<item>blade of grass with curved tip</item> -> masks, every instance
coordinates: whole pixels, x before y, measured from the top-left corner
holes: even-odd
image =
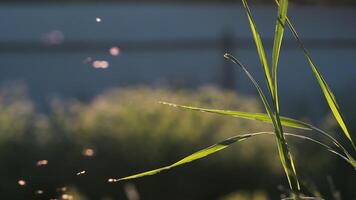
[[[262,134],[262,132],[260,133],[256,133],[241,135],[235,136],[227,139],[221,142],[204,149],[192,154],[191,155],[186,157],[171,165],[153,170],[137,174],[122,178],[118,179],[118,181],[126,180],[130,179],[134,179],[146,176],[154,175],[160,172],[185,164],[189,163],[196,160],[200,159],[209,155],[217,152],[226,148],[232,144],[236,142],[242,141],[250,137],[257,135]]]
[[[140,173],[122,178],[116,179],[114,179],[114,182],[140,178],[142,177],[154,175],[166,170],[168,170],[181,165],[187,164],[205,157],[222,150],[237,142],[239,142],[252,137],[255,136],[267,134],[268,135],[273,135],[276,133],[270,132],[256,132],[258,133],[253,133],[234,136],[227,139],[221,142],[204,149],[190,155],[170,165],[156,169],[141,173]],[[289,136],[310,141],[320,145],[326,148],[331,152],[339,156],[347,161],[347,159],[343,157],[343,156],[332,150],[332,148],[325,144],[321,142],[311,138],[304,136],[290,133],[286,133],[287,136]]]
[[[278,11],[277,21],[276,24],[274,42],[272,54],[272,69],[273,89],[273,96],[275,100],[275,106],[278,112],[279,110],[278,87],[277,76],[277,69],[280,52],[281,47],[284,33],[284,29],[287,15],[288,7],[288,0],[280,0],[280,5]]]
[[[292,191],[297,194],[299,192],[300,188],[299,182],[296,171],[292,155],[290,152],[288,145],[285,139],[280,119],[278,113],[274,116],[272,111],[262,90],[259,85],[253,77],[240,61],[235,58],[230,54],[225,53],[224,57],[228,59],[240,67],[245,73],[253,84],[256,89],[257,90],[265,108],[267,113],[271,119],[275,129],[275,133],[277,137],[277,143],[279,155],[282,165],[287,177],[289,185]]]
[[[253,120],[256,120],[268,123],[272,123],[271,119],[267,114],[263,113],[254,113],[237,111],[223,110],[202,108],[176,104],[164,102],[158,102],[164,105],[185,109],[196,111],[211,113],[241,118]],[[306,130],[313,130],[303,122],[301,121],[286,117],[280,117],[282,125],[288,127]]]
[[[356,170],[356,161],[346,149],[346,148],[333,137],[331,135],[324,131],[319,128],[309,124],[305,123],[305,125],[310,127],[310,128],[323,136],[327,138],[337,147],[344,153],[350,162],[355,168]]]
[[[344,160],[352,166],[355,167],[355,163],[351,160],[350,160],[346,157],[335,150],[331,147],[317,140],[306,136],[295,134],[289,133],[285,133],[286,136],[290,136],[295,137],[300,139],[304,139],[320,145],[326,148],[326,150],[327,150],[343,159]]]
[[[268,63],[265,52],[264,48],[260,35],[257,30],[256,26],[252,18],[252,15],[249,7],[246,0],[242,0],[243,5],[247,15],[251,30],[256,46],[259,57],[264,70],[265,75],[267,82],[268,87],[271,92],[274,91],[273,88],[273,84]]]
[[[242,64],[242,63],[230,54],[226,53],[225,52],[224,57],[227,59],[231,61],[241,68],[245,73],[253,84],[257,91],[268,115],[270,118],[275,128],[277,127],[277,123],[272,111],[272,110],[267,100],[267,99],[258,83],[257,82],[249,72]]]
[[[286,21],[288,26],[292,33],[294,37],[297,41],[299,45],[307,59],[311,68],[314,73],[315,77],[316,77],[325,97],[328,104],[336,120],[340,126],[344,133],[351,143],[355,151],[356,148],[351,136],[349,132],[339,107],[336,101],[336,99],[333,93],[323,77],[315,64],[311,58],[310,54],[307,50],[304,44],[300,38],[299,35],[291,22],[287,16]],[[275,1],[278,6],[280,6],[278,2],[279,1]]]
[[[275,107],[275,116],[274,116],[262,91],[259,86],[253,78],[245,68],[235,59],[231,56],[232,61],[239,65],[240,65],[253,83],[258,91],[269,116],[270,116],[275,128],[277,139],[278,149],[281,161],[286,174],[291,189],[297,194],[300,189],[300,187],[295,168],[293,159],[286,142],[284,136],[280,118],[279,117],[278,109],[276,108],[278,104],[274,95],[274,88],[269,70],[268,64],[262,42],[260,36],[258,32],[255,24],[252,18],[251,12],[248,5],[246,0],[242,0],[249,22],[253,35],[261,62],[264,69],[265,75],[270,93]]]
[[[348,163],[353,167],[355,168],[356,166],[354,162],[338,152],[328,145],[322,142],[307,136],[297,134],[289,133],[283,133],[287,136],[294,137],[294,138],[303,139],[314,143],[324,147],[330,152],[336,155],[344,160]],[[274,133],[270,132],[264,132],[261,134],[267,134],[271,135]]]
[[[195,111],[204,112],[222,115],[241,118],[246,119],[252,120],[256,120],[268,123],[272,123],[271,119],[267,114],[263,113],[255,113],[236,111],[225,110],[213,109],[209,109],[197,107],[188,106],[176,104],[164,102],[158,102],[164,105],[166,105],[178,108],[190,110]],[[356,162],[355,160],[342,144],[341,144],[334,138],[329,134],[319,128],[316,127],[312,125],[302,121],[282,116],[280,119],[283,126],[305,130],[311,130],[315,131],[328,139],[339,149],[345,154],[351,164],[352,162],[354,167],[356,167]]]

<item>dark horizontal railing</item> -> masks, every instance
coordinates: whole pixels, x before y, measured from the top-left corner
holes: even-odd
[[[222,37],[219,39],[187,39],[165,40],[152,40],[148,41],[144,40],[123,41],[119,40],[65,40],[62,44],[50,45],[42,42],[30,41],[0,41],[0,53],[62,53],[85,52],[98,52],[107,51],[107,49],[113,46],[117,46],[126,52],[155,52],[170,51],[193,50],[216,49],[223,49],[228,46],[228,49],[250,49],[255,48],[254,44],[251,38]],[[351,49],[356,48],[356,39],[304,39],[306,46],[311,49]],[[283,44],[283,48],[288,49],[297,49],[298,46],[294,39],[286,39]],[[273,44],[273,39],[265,39],[264,42],[267,49],[272,48]]]

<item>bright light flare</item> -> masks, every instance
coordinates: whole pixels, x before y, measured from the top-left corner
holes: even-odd
[[[109,50],[110,55],[114,56],[118,56],[119,55],[121,51],[119,47],[113,46],[115,47],[111,47]]]
[[[120,180],[118,179],[110,178],[109,177],[108,182],[112,183],[117,182]]]
[[[36,189],[35,194],[40,195],[44,193],[43,190],[37,190]]]
[[[67,188],[65,187],[59,187],[61,188],[57,188],[58,193],[59,192],[63,192],[67,191]]]
[[[82,154],[85,156],[90,157],[94,156],[95,152],[94,150],[90,148],[87,148],[83,150]]]
[[[37,161],[36,165],[39,166],[44,166],[48,164],[48,160],[40,160],[38,161]]]
[[[68,194],[64,194],[60,197],[64,200],[72,200],[73,198],[73,196]]]
[[[93,60],[92,66],[97,69],[105,69],[109,67],[109,62],[105,60],[95,60],[94,62]]]
[[[21,179],[22,180],[18,180],[18,184],[21,186],[25,186],[26,185],[26,181]]]
[[[81,171],[76,174],[78,176],[83,175],[87,172],[84,170],[82,171]]]

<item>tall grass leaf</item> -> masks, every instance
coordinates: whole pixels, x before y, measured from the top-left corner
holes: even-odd
[[[246,0],[242,0],[244,8],[246,12],[250,26],[253,36],[256,46],[257,50],[261,63],[262,66],[264,70],[265,75],[267,82],[268,87],[271,92],[273,92],[273,84],[268,63],[263,45],[260,35],[257,30],[256,26],[253,20],[251,12]]]
[[[337,102],[335,97],[332,91],[328,85],[315,64],[311,58],[310,54],[309,53],[300,39],[296,31],[290,22],[288,24],[292,31],[295,37],[300,44],[301,47],[314,73],[315,77],[316,77],[325,97],[330,108],[336,120],[340,126],[346,136],[352,144],[354,148],[355,149],[356,149],[355,145],[349,132]]]
[[[272,69],[273,89],[273,96],[275,100],[275,106],[278,112],[279,110],[278,87],[277,74],[277,69],[280,52],[281,47],[284,33],[284,29],[287,15],[288,7],[288,0],[280,0],[280,5],[278,11],[277,21],[276,24],[274,42],[272,56]]]
[[[268,102],[266,97],[263,92],[261,88],[257,82],[249,72],[242,64],[240,61],[235,58],[230,54],[227,53],[223,55],[225,58],[231,61],[241,68],[245,73],[253,84],[257,91],[263,104],[266,111],[272,122],[275,128],[277,125],[277,124],[271,108]]]
[[[343,152],[346,156],[350,162],[355,168],[356,170],[356,162],[355,160],[343,145],[336,140],[336,139],[326,132],[310,124],[305,123],[305,125],[309,127],[313,130],[325,137],[327,138],[336,146],[341,150],[343,151]]]
[[[196,107],[181,105],[171,103],[163,102],[159,102],[162,104],[174,107],[191,110],[196,111],[205,112],[223,115],[234,117],[242,118],[246,119],[262,121],[263,122],[272,123],[272,121],[268,114],[262,113],[254,113],[237,111],[223,110],[213,109],[209,109]],[[286,117],[281,117],[281,121],[282,125],[288,127],[301,129],[306,130],[313,130],[307,125],[301,121]]]
[[[278,149],[281,161],[284,169],[287,176],[290,187],[294,192],[299,192],[300,188],[299,182],[297,177],[293,159],[291,153],[290,155],[289,149],[284,137],[283,132],[282,126],[279,117],[278,109],[276,108],[276,114],[274,117],[272,112],[262,91],[256,82],[246,69],[235,59],[231,56],[232,61],[237,62],[236,64],[240,65],[253,83],[258,91],[269,116],[270,116],[276,130]],[[258,32],[255,24],[252,18],[251,12],[248,5],[246,0],[242,0],[249,22],[253,36],[262,65],[264,69],[265,75],[268,85],[269,90],[271,94],[275,107],[277,107],[278,103],[275,98],[274,93],[274,88],[264,49],[260,36]]]
[[[235,58],[231,55],[226,53],[224,57],[230,60],[237,65],[243,70],[255,87],[258,92],[260,97],[267,112],[271,119],[274,126],[277,139],[277,143],[279,155],[282,165],[287,177],[288,181],[290,187],[294,193],[298,193],[300,189],[299,181],[297,175],[293,159],[286,141],[284,135],[280,119],[278,114],[276,111],[276,116],[274,116],[272,111],[262,90],[259,85],[253,77],[240,61]]]
[[[328,104],[336,120],[340,126],[346,136],[349,140],[353,146],[354,149],[356,149],[355,145],[349,132],[336,100],[336,99],[333,93],[323,77],[315,64],[312,59],[304,44],[300,38],[299,35],[291,22],[287,16],[286,20],[287,24],[293,35],[299,44],[310,65],[315,76],[316,77],[325,97]],[[277,0],[276,3],[279,7],[280,6]]]
[[[351,160],[346,157],[338,152],[328,145],[322,142],[307,136],[295,134],[289,133],[285,133],[286,136],[290,136],[301,139],[307,140],[320,145],[321,146],[325,147],[328,151],[338,156],[344,160],[351,165],[351,166],[356,167],[354,161],[355,160]]]
[[[225,110],[211,109],[202,108],[182,105],[165,102],[158,102],[161,103],[161,104],[184,109],[195,111],[204,112],[235,117],[252,120],[256,120],[268,123],[272,123],[271,119],[267,114],[263,113],[256,113],[236,111]],[[283,126],[305,130],[311,130],[316,132],[320,134],[328,139],[339,149],[344,153],[350,162],[351,163],[353,163],[353,166],[356,167],[356,162],[355,160],[342,144],[341,144],[333,137],[329,134],[319,128],[316,127],[308,123],[298,120],[282,116],[280,119]]]
[[[259,133],[254,133],[239,135],[229,138],[221,142],[204,149],[190,155],[168,166],[133,175],[118,179],[118,181],[122,181],[127,180],[140,178],[142,177],[154,175],[163,171],[168,170],[181,165],[187,164],[205,157],[222,150],[228,147],[234,143],[239,142],[254,136],[263,135],[267,134],[268,135],[273,135],[276,133],[270,132],[257,132]],[[336,152],[332,150],[332,148],[325,144],[317,140],[304,136],[290,133],[286,133],[287,136],[289,136],[310,141],[320,145],[324,147],[331,152],[339,156],[347,161],[347,159],[341,155]]]
[[[217,152],[226,148],[232,144],[236,142],[244,140],[248,138],[262,133],[254,133],[252,134],[248,134],[235,136],[227,139],[221,142],[204,149],[192,154],[191,155],[186,157],[171,165],[153,170],[152,170],[142,173],[137,174],[119,179],[119,181],[131,179],[134,179],[146,176],[154,175],[160,172],[185,164],[189,163],[196,160],[200,159],[209,155]]]

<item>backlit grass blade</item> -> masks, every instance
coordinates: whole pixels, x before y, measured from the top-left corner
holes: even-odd
[[[249,72],[242,64],[240,61],[235,58],[230,54],[227,53],[223,56],[227,59],[231,61],[240,67],[245,73],[253,84],[256,89],[257,90],[261,100],[267,113],[271,120],[275,128],[277,125],[277,124],[271,108],[267,100],[267,99],[258,83],[257,82]]]
[[[305,124],[313,130],[329,139],[332,143],[340,149],[346,156],[350,162],[355,168],[356,170],[356,162],[355,160],[342,144],[337,141],[336,139],[329,134],[322,130],[321,129],[309,124],[305,123]]]
[[[179,108],[195,111],[204,112],[235,117],[247,119],[252,120],[256,120],[268,123],[272,123],[271,119],[267,114],[263,113],[256,113],[236,111],[225,110],[211,109],[202,108],[182,105],[164,102],[159,102],[162,104],[174,107]],[[339,149],[343,152],[348,159],[351,164],[352,162],[354,167],[356,167],[356,162],[355,160],[346,149],[345,147],[329,134],[322,130],[312,125],[302,121],[286,117],[280,117],[281,122],[283,126],[294,128],[296,128],[306,130],[311,130],[315,131],[325,137],[329,140]]]
[[[355,145],[349,132],[336,100],[336,99],[333,93],[323,77],[315,64],[311,58],[310,54],[307,50],[304,44],[300,38],[296,30],[290,20],[287,17],[286,21],[290,30],[295,38],[299,44],[310,65],[315,76],[316,77],[325,97],[328,104],[336,120],[340,126],[346,136],[352,144],[354,149],[356,149]],[[279,7],[279,4],[276,0],[276,2]]]
[[[275,106],[278,112],[279,110],[278,87],[277,74],[277,69],[280,52],[281,47],[284,33],[284,28],[286,20],[288,8],[288,0],[280,0],[280,5],[278,11],[277,21],[276,24],[274,42],[272,54],[272,69],[273,89],[273,96],[275,100]]]
[[[305,136],[296,134],[289,133],[285,133],[286,136],[290,136],[295,137],[301,139],[307,140],[320,145],[321,146],[325,147],[328,151],[338,156],[344,160],[348,163],[353,167],[355,168],[356,167],[356,163],[352,160],[349,159],[335,150],[331,147],[324,143],[310,137]]]
[[[153,170],[148,171],[143,173],[141,173],[126,177],[118,179],[118,181],[126,180],[130,179],[134,179],[146,176],[154,175],[160,172],[185,164],[200,159],[209,155],[217,152],[226,148],[232,144],[236,142],[241,141],[253,136],[258,135],[263,133],[254,133],[252,134],[248,134],[235,136],[227,139],[221,142],[204,149],[192,154],[191,155],[186,157],[171,165]]]
[[[186,109],[196,111],[205,112],[223,115],[247,119],[256,120],[269,123],[272,123],[272,121],[268,114],[262,113],[254,113],[237,111],[223,110],[213,109],[209,109],[196,107],[181,105],[170,103],[164,102],[160,102],[160,103],[174,107]],[[286,117],[281,117],[281,122],[283,126],[301,129],[306,130],[313,130],[303,122],[301,121]]]
[[[243,66],[235,59],[231,56],[232,61],[239,65],[240,65],[253,83],[258,91],[269,116],[270,116],[276,131],[278,149],[281,161],[289,182],[290,187],[296,194],[300,189],[299,182],[296,173],[292,156],[289,151],[289,149],[284,137],[283,132],[282,126],[279,117],[278,109],[276,108],[275,109],[276,112],[274,116],[262,91],[256,82],[253,78]],[[267,82],[268,87],[271,94],[274,105],[277,107],[278,103],[274,96],[274,89],[264,49],[261,39],[254,22],[249,8],[246,0],[242,0],[249,22],[253,35],[261,62],[264,69],[265,75]]]
[[[272,111],[262,90],[259,85],[253,77],[248,71],[242,64],[242,63],[235,58],[229,54],[225,54],[224,57],[230,60],[237,65],[243,70],[255,87],[259,94],[260,98],[262,101],[267,113],[270,117],[274,126],[277,139],[277,143],[279,155],[282,165],[287,177],[289,185],[293,192],[297,194],[300,189],[300,187],[295,167],[293,159],[286,141],[284,135],[280,119],[278,113],[274,116]]]
[[[256,133],[253,133],[249,134],[239,135],[229,138],[221,142],[199,151],[188,156],[168,166],[152,170],[146,172],[140,173],[122,178],[116,179],[109,179],[114,182],[140,178],[142,177],[154,175],[163,171],[168,170],[181,165],[187,164],[205,157],[222,150],[237,142],[239,142],[254,136],[262,135],[266,134],[269,135],[273,135],[276,133],[270,132],[260,132]],[[348,160],[343,156],[334,151],[332,148],[325,144],[319,141],[305,136],[289,133],[284,133],[288,136],[289,136],[310,141],[320,145],[324,147],[331,152],[339,156],[344,159],[348,162]]]
[[[256,26],[252,18],[252,15],[249,7],[246,0],[242,0],[242,2],[246,12],[250,26],[253,36],[256,46],[261,63],[261,64],[263,67],[265,75],[267,82],[268,87],[271,92],[274,91],[273,88],[273,84],[268,63],[263,45],[260,35],[257,30]]]
[[[314,62],[312,60],[309,53],[304,46],[293,26],[290,25],[293,25],[289,23],[294,36],[300,44],[301,47],[314,73],[323,92],[329,106],[336,120],[340,126],[347,138],[349,139],[355,149],[355,146],[351,136],[346,125],[342,115],[340,111],[340,109],[336,101],[336,99],[330,88],[326,82],[323,76],[322,76]]]

